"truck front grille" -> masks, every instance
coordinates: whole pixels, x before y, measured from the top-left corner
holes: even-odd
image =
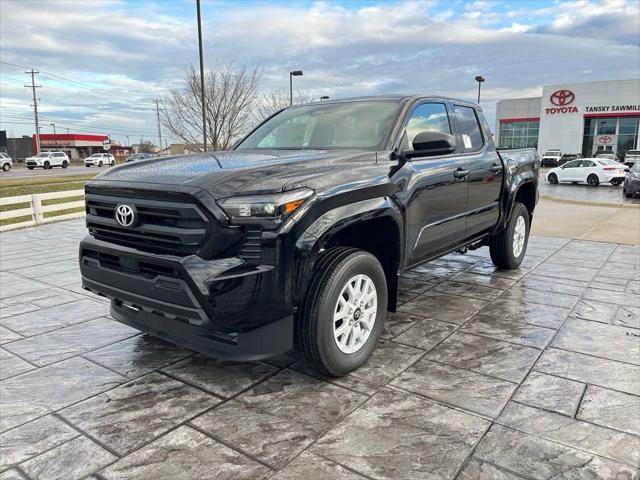
[[[139,249],[144,251],[182,256],[196,253],[212,230],[213,221],[209,219],[195,202],[188,197],[174,198],[165,201],[154,199],[168,196],[162,192],[158,192],[152,198],[124,196],[91,192],[87,189],[86,198],[86,220],[89,233],[97,239]],[[137,210],[137,222],[131,227],[122,227],[115,219],[115,208],[121,204],[129,205]]]

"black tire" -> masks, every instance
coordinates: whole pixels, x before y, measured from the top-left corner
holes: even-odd
[[[556,174],[554,173],[550,173],[548,176],[548,180],[550,184],[557,184],[558,182],[558,178]]]
[[[593,186],[598,186],[600,182],[598,176],[594,174],[590,174],[587,178],[587,181],[588,185]]]
[[[68,163],[65,159],[62,164],[62,168],[65,169],[68,167]]]
[[[318,261],[304,302],[298,314],[295,336],[298,350],[310,366],[322,373],[331,376],[343,376],[356,369],[366,362],[377,345],[383,326],[386,314],[388,297],[386,279],[383,269],[376,257],[367,252],[352,248],[339,247],[328,249]],[[341,351],[334,338],[334,324],[333,320],[338,297],[351,278],[359,274],[365,274],[371,279],[376,289],[377,297],[377,310],[374,324],[369,336],[358,350],[353,353],[348,354]]]
[[[33,167],[28,167],[27,166],[28,170],[32,170],[35,168]]]
[[[500,269],[514,269],[518,268],[525,256],[528,242],[530,227],[530,217],[527,208],[521,203],[517,203],[512,207],[510,218],[505,228],[497,234],[493,236],[489,239],[490,256],[494,265]],[[524,242],[522,249],[517,257],[514,253],[514,232],[520,216],[524,221],[525,230]]]
[[[101,161],[100,160],[98,166],[101,167],[103,166],[103,162]]]
[[[86,164],[84,165],[88,168],[90,168],[91,165],[90,164]]]
[[[11,164],[7,163],[4,163],[2,167],[2,169],[4,172],[8,172],[11,168]]]
[[[51,165],[49,161],[45,161],[43,167],[43,169],[50,169],[51,167]]]
[[[115,161],[111,161],[110,166],[112,166],[110,167],[115,166]]]
[[[623,181],[624,180],[616,179],[609,182],[614,186],[620,186]]]

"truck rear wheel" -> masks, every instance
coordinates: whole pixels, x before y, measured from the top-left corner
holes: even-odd
[[[300,311],[297,324],[296,339],[298,348],[308,364],[322,373],[333,376],[342,376],[358,368],[366,362],[375,348],[381,334],[386,314],[388,297],[385,273],[378,259],[366,251],[351,248],[339,247],[327,250],[319,260],[304,303]]]
[[[490,238],[489,244],[491,259],[495,266],[501,269],[515,269],[519,267],[525,255],[529,236],[530,224],[530,218],[527,208],[521,203],[516,203],[512,209],[511,216],[506,226],[502,231]]]

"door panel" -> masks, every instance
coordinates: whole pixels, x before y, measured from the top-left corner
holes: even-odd
[[[468,172],[467,161],[464,156],[446,155],[427,157],[414,157],[406,163],[397,174],[406,183],[397,197],[405,207],[406,246],[405,266],[409,266],[436,255],[456,246],[466,235],[466,215],[468,195]],[[402,151],[412,151],[412,138],[422,131],[434,131],[449,134],[453,132],[449,117],[449,107],[441,101],[423,101],[413,108],[407,116],[401,142]]]
[[[404,168],[409,170],[410,181],[403,193],[407,195],[406,221],[407,229],[407,260],[406,265],[410,265],[449,249],[461,241],[466,236],[466,216],[468,192],[468,183],[466,177],[456,179],[455,172],[461,170],[467,170],[467,160],[463,157],[450,157],[437,159],[415,160],[406,164]]]
[[[503,178],[503,168],[502,161],[491,142],[485,138],[488,134],[488,128],[483,128],[474,109],[468,106],[454,105],[455,123],[459,146],[466,155],[469,171],[469,197],[467,211],[467,237],[473,237],[494,227],[498,223],[500,212],[499,204]]]

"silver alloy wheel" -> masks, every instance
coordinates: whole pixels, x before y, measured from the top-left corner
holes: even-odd
[[[520,256],[524,248],[525,241],[526,235],[526,224],[525,220],[523,216],[519,216],[516,221],[513,236],[513,254],[516,258]]]
[[[361,274],[353,277],[347,282],[341,291],[334,310],[333,325],[334,340],[341,352],[348,354],[352,354],[360,350],[370,336],[376,320],[377,310],[377,291],[374,283],[371,278],[366,275]]]

